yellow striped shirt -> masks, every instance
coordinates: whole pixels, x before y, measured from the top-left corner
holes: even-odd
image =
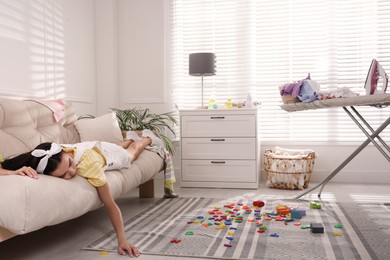
[[[90,149],[86,149],[82,156],[81,156],[80,160],[76,166],[76,172],[78,175],[87,179],[89,183],[95,187],[100,187],[107,183],[107,178],[105,174],[105,171],[107,167],[106,159],[101,152],[96,146]],[[76,148],[64,148],[64,152],[73,152],[73,154],[76,154]]]

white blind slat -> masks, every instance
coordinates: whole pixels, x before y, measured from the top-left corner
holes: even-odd
[[[174,102],[181,108],[192,108],[199,107],[201,103],[201,78],[188,75],[188,54],[198,52],[215,52],[217,62],[217,75],[210,77],[204,77],[204,104],[213,97],[221,107],[228,98],[232,98],[234,102],[243,102],[249,93],[261,103],[259,121],[260,138],[264,141],[274,141],[351,142],[360,141],[366,138],[342,109],[324,109],[302,112],[288,113],[279,108],[282,103],[278,88],[283,84],[303,79],[310,73],[313,80],[319,82],[323,91],[328,91],[338,87],[349,87],[353,91],[363,95],[366,76],[372,59],[376,58],[386,70],[390,71],[390,0],[358,0],[328,1],[286,0],[273,1],[239,0],[171,0],[170,13],[170,30],[169,74]],[[375,129],[388,116],[389,110],[366,107],[358,108]],[[389,139],[390,131],[384,131],[384,138]]]

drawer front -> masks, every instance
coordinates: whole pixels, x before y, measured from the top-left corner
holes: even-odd
[[[244,159],[255,160],[256,158],[256,138],[181,138],[182,146],[182,159],[236,159],[240,160]]]
[[[222,115],[196,116],[181,116],[181,136],[184,137],[256,137],[256,117],[253,115]]]
[[[256,162],[255,160],[182,160],[182,182],[199,182],[210,183],[215,182],[224,183],[228,182],[233,183],[257,183]]]

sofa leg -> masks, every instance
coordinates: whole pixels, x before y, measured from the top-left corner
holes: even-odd
[[[0,242],[4,241],[15,236],[17,235],[15,234],[3,227],[0,227]]]
[[[154,190],[154,180],[152,179],[144,183],[139,186],[139,197],[142,198],[154,198],[155,195]]]

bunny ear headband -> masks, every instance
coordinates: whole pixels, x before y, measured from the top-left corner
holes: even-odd
[[[36,149],[31,152],[31,154],[35,157],[41,157],[43,156],[38,164],[36,171],[41,174],[43,173],[47,165],[49,158],[56,154],[60,153],[62,151],[62,147],[58,144],[56,143],[52,143],[51,146],[50,150]]]

